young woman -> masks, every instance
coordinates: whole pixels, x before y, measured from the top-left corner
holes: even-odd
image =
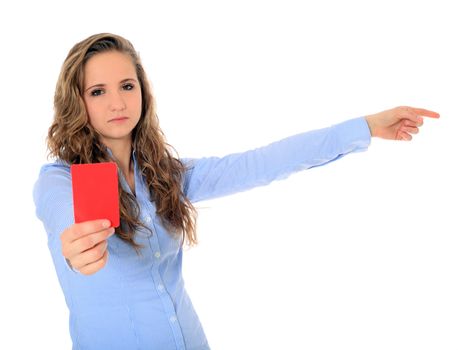
[[[409,141],[423,123],[422,116],[438,118],[438,113],[418,108],[399,107],[368,116],[351,119],[329,127],[295,135],[256,149],[219,158],[180,159],[173,156],[172,147],[166,143],[155,110],[155,103],[147,78],[135,49],[129,41],[117,35],[102,33],[90,37],[76,44],[70,51],[63,65],[57,84],[54,101],[55,115],[48,134],[48,148],[55,161],[42,167],[34,189],[36,212],[48,235],[48,244],[70,314],[70,331],[74,349],[183,349],[194,350],[209,349],[203,329],[185,289],[181,271],[183,244],[197,244],[194,202],[231,194],[282,179],[297,171],[326,164],[336,160],[349,153],[367,150],[371,137]],[[117,162],[119,179],[119,198],[121,225],[116,229],[105,219],[74,224],[70,164],[108,162]]]

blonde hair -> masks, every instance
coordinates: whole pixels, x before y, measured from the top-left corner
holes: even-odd
[[[75,45],[69,52],[63,64],[56,86],[54,101],[54,120],[48,131],[47,143],[50,155],[72,164],[93,163],[115,161],[110,155],[105,145],[99,141],[97,131],[90,125],[82,95],[84,90],[84,65],[93,56],[101,52],[116,51],[127,54],[134,65],[141,88],[142,102],[142,110],[140,119],[132,133],[132,143],[140,173],[144,176],[150,196],[150,201],[155,203],[157,215],[170,234],[181,237],[183,246],[185,239],[189,245],[197,244],[196,229],[197,212],[182,190],[182,183],[186,167],[178,158],[174,158],[172,151],[177,151],[165,141],[165,137],[160,128],[153,95],[139,57],[132,44],[122,36],[106,33],[102,33],[91,36]],[[135,248],[138,254],[138,248],[143,247],[134,241],[135,232],[140,226],[149,230],[139,219],[139,206],[134,195],[123,190],[120,182],[118,182],[121,226],[116,229],[116,234]]]

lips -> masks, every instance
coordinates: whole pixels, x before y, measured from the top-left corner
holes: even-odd
[[[118,116],[120,117],[116,117],[114,118],[109,120],[109,122],[120,121],[128,119],[128,117],[124,116]]]

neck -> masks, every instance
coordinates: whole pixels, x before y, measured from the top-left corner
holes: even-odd
[[[113,155],[125,177],[128,178],[130,173],[134,171],[133,170],[131,164],[132,142],[130,139],[122,142],[110,142],[106,140],[103,140],[103,143],[111,150]]]

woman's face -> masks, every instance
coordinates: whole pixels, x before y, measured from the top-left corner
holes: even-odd
[[[130,142],[131,133],[140,119],[142,106],[141,87],[136,74],[135,68],[130,57],[126,54],[115,51],[107,52],[96,54],[87,61],[84,68],[84,87],[83,98],[89,118],[89,122],[95,130],[99,133],[101,142],[110,147],[114,143]]]

